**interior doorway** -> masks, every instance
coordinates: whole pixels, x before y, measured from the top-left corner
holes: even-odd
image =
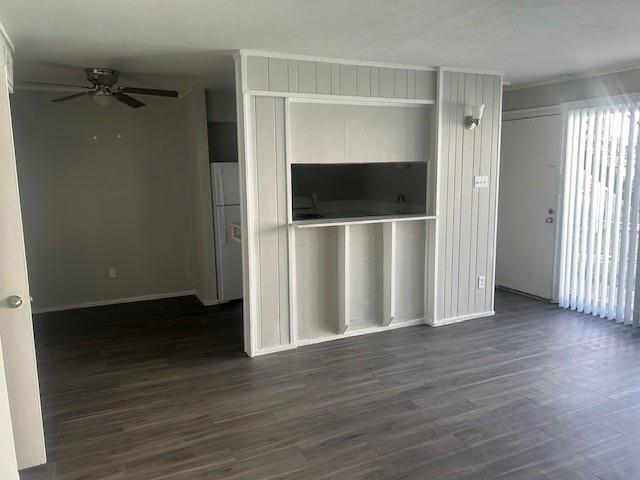
[[[496,280],[498,286],[553,301],[557,298],[554,286],[554,267],[555,263],[558,189],[562,147],[562,117],[559,110],[539,110],[505,113],[503,122],[498,217]]]

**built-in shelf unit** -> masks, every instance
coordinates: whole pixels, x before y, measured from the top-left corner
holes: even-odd
[[[286,103],[288,154],[289,219],[295,247],[291,256],[292,293],[295,297],[295,316],[298,344],[311,343],[411,324],[424,322],[426,313],[425,281],[428,276],[427,249],[429,222],[435,218],[435,180],[431,166],[434,155],[433,106],[424,104],[327,100],[297,98]]]
[[[245,280],[245,349],[250,356],[270,353],[307,344],[424,323],[435,326],[492,314],[495,223],[502,76],[490,73],[370,63],[243,51],[236,57],[241,177],[245,202],[242,228]],[[465,104],[486,104],[485,117],[475,130],[464,129]],[[475,176],[487,176],[488,188],[474,188]],[[476,288],[478,274],[487,278],[486,290]]]

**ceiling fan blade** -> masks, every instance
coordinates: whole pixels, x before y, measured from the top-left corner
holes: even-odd
[[[115,96],[119,101],[133,108],[139,108],[145,106],[145,104],[132,97],[120,92],[119,92],[115,94]]]
[[[94,88],[93,86],[85,86],[66,84],[59,83],[37,82],[26,81],[20,81],[17,86],[29,88],[38,87],[50,88],[61,89],[86,90]]]
[[[70,95],[51,100],[53,102],[61,102],[66,101],[83,96],[85,96],[89,94],[86,92],[80,92],[82,93],[77,93]]]
[[[169,97],[176,98],[179,96],[178,92],[173,90],[164,90],[143,88],[127,87],[121,87],[120,91],[125,93],[146,95],[159,96]]]

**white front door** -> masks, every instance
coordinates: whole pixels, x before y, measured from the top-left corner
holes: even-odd
[[[554,269],[557,210],[558,180],[560,172],[562,144],[562,118],[560,114],[551,114],[503,121],[501,155],[496,270],[496,285],[512,289],[555,301],[554,283]]]
[[[14,442],[8,395],[6,385],[6,381],[2,356],[2,345],[0,340],[0,478],[8,480],[18,480],[18,470]]]
[[[0,340],[2,344],[7,387],[18,466],[24,468],[41,464],[46,462],[42,419],[28,284],[13,140],[6,69],[0,66]],[[0,435],[6,435],[4,429]]]

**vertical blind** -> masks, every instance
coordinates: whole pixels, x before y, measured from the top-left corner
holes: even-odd
[[[567,115],[566,146],[559,272],[559,305],[563,307],[638,327],[638,315],[633,314],[636,295],[635,289],[638,242],[638,221],[640,194],[640,162],[638,158],[638,141],[640,114],[640,103],[626,103],[601,107],[570,110]]]

